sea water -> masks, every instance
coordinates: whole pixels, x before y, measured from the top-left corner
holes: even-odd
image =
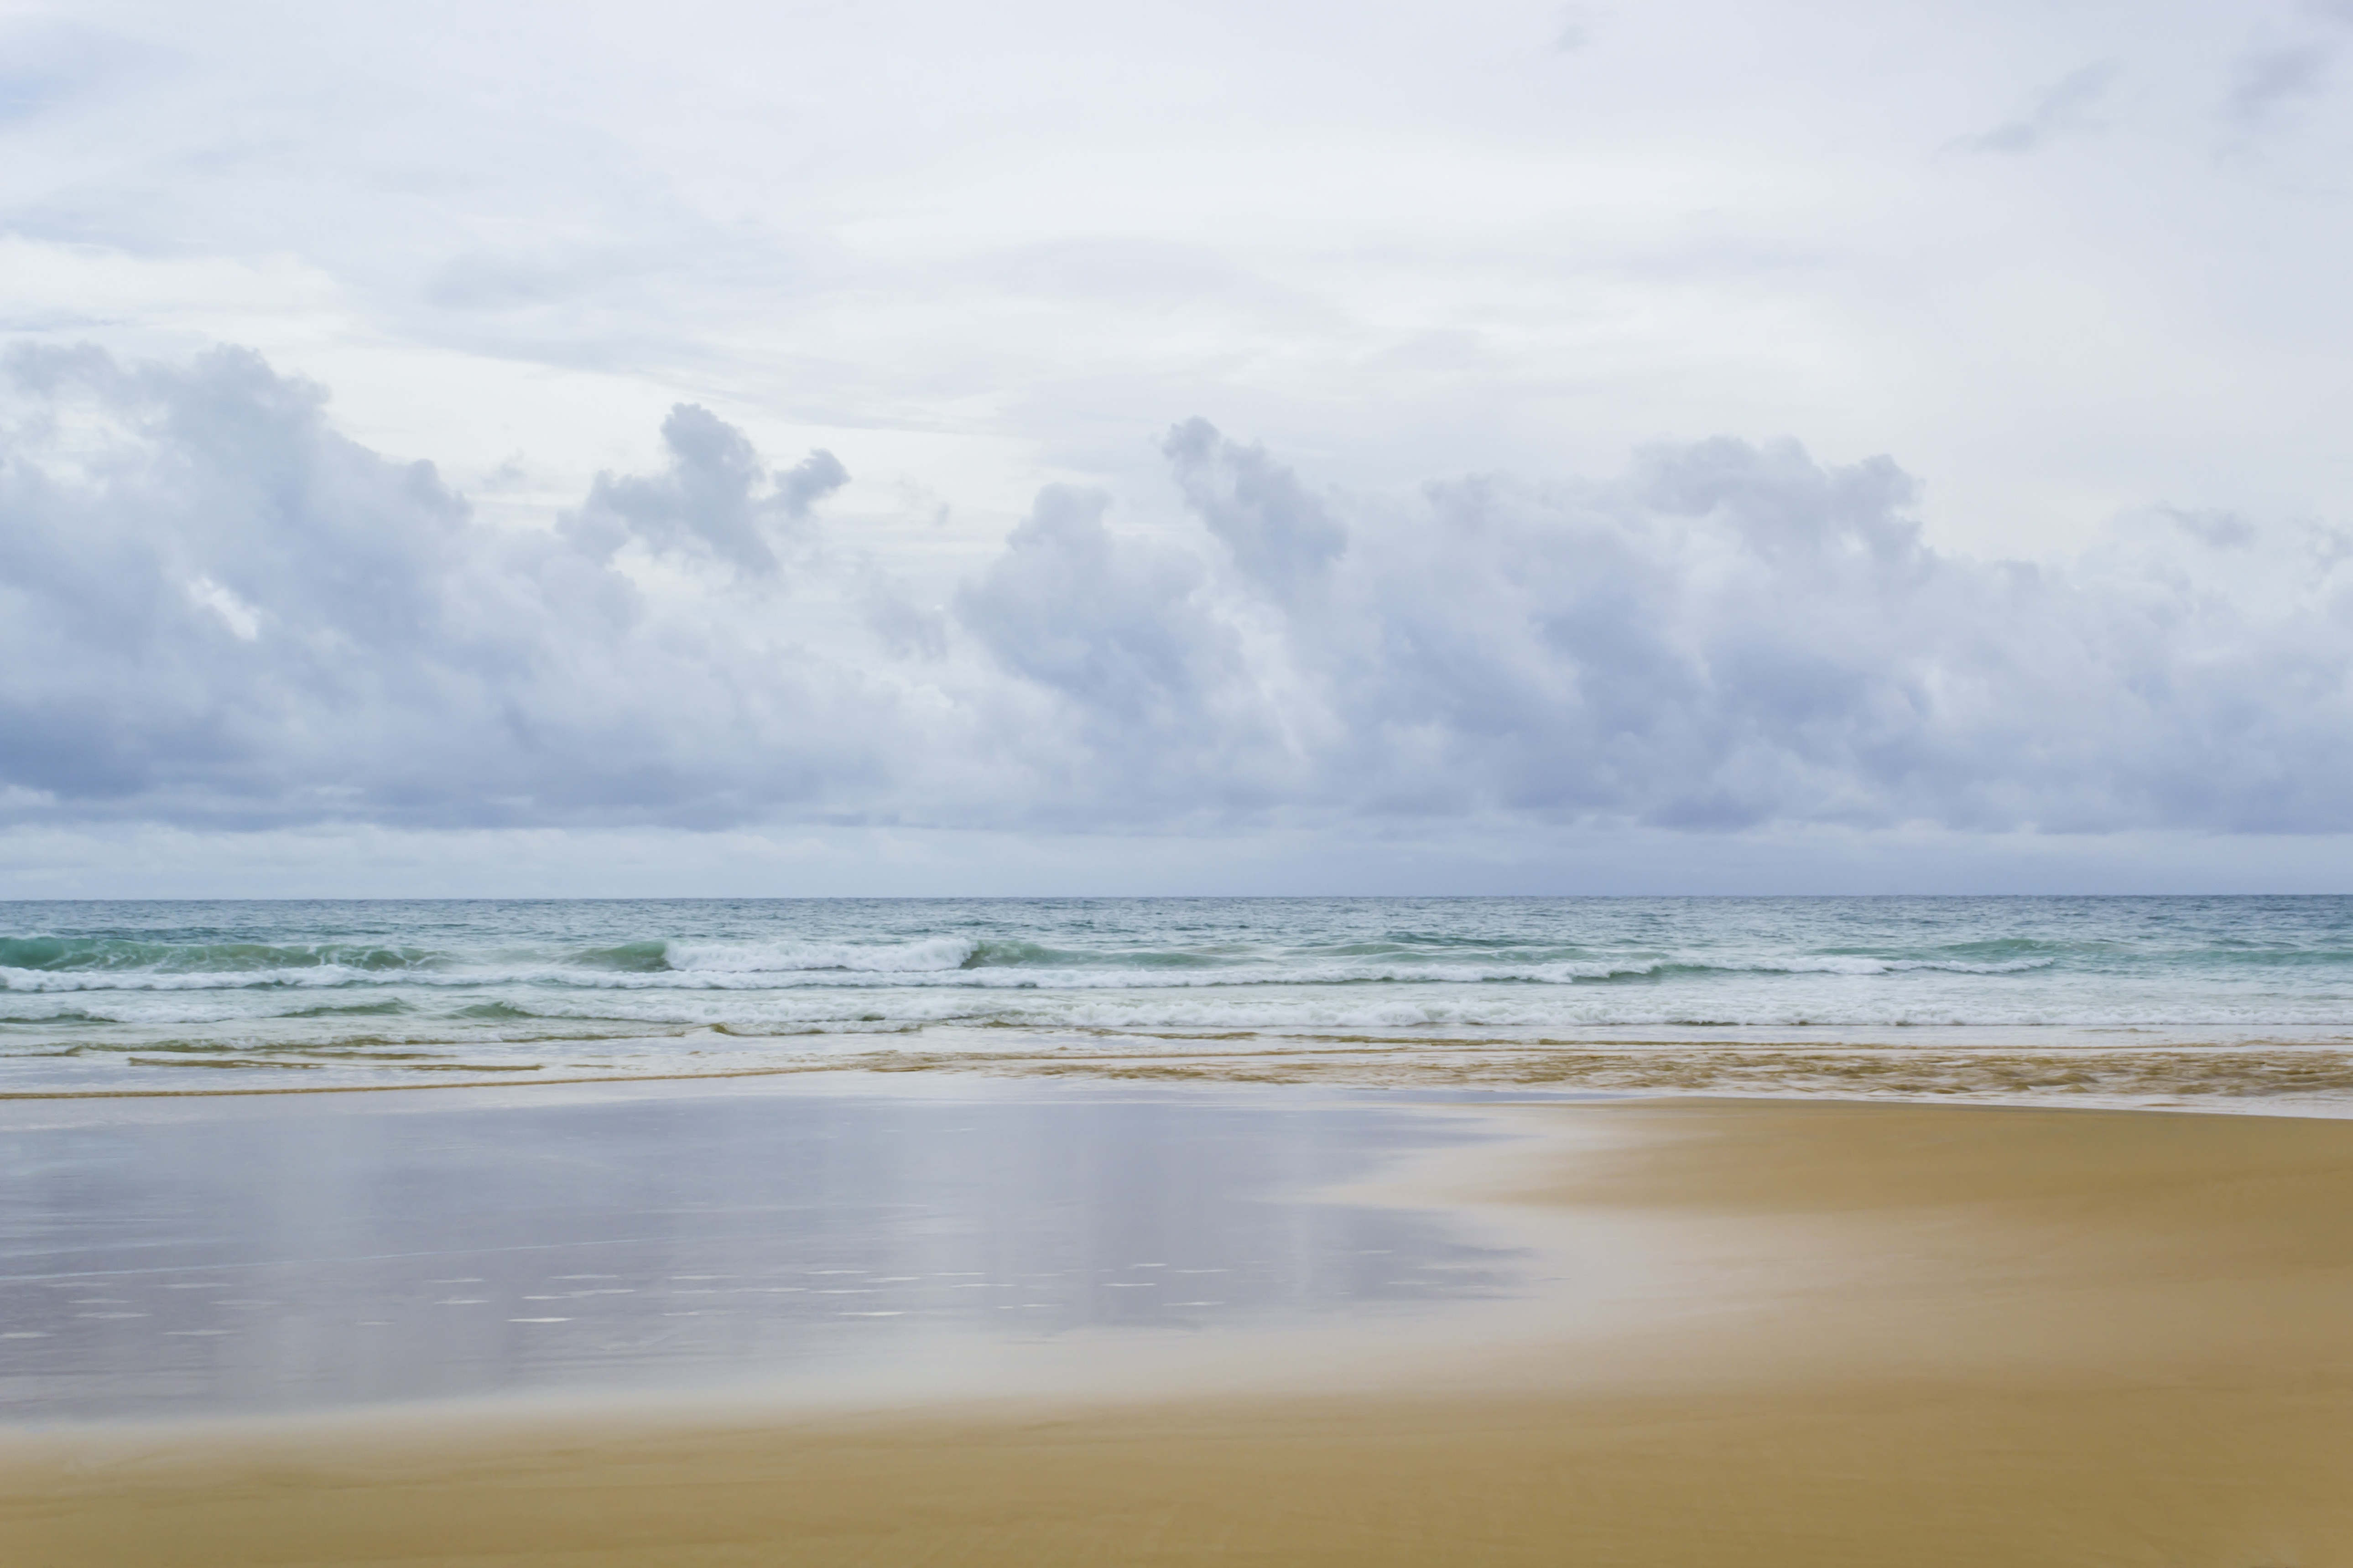
[[[1274,1076],[1714,1092],[1840,1092],[2353,1104],[2353,900],[2339,898],[1477,899],[43,902],[0,903],[0,1093],[174,1092],[677,1076],[844,1066],[1029,1072]]]
[[[727,1383],[795,1391],[1011,1386],[1092,1346],[1116,1360],[1353,1323],[1407,1333],[1500,1295],[1588,1290],[1615,1263],[1526,1250],[1449,1212],[1373,1207],[1338,1184],[1475,1131],[1460,1100],[1563,1092],[1826,1095],[2353,1113],[2353,900],[2335,899],[1399,900],[86,903],[0,904],[0,1424]]]

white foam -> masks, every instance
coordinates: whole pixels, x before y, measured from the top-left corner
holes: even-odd
[[[978,943],[970,938],[941,936],[898,943],[786,942],[746,943],[671,942],[665,943],[665,957],[672,971],[689,974],[770,975],[845,973],[902,973],[959,970],[977,951]]]

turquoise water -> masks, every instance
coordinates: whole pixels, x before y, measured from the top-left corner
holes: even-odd
[[[0,905],[0,1093],[388,1084],[737,1071],[839,1063],[940,1067],[1001,1057],[1098,1058],[1382,1051],[1399,1073],[1440,1047],[1454,1077],[1474,1082],[1482,1055],[1547,1048],[1995,1050],[2017,1054],[2158,1048],[2230,1053],[2237,1062],[2337,1060],[2353,1028],[2353,899],[1393,900],[22,902]]]

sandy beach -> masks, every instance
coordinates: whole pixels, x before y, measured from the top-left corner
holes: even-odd
[[[1577,1220],[1649,1237],[1659,1263],[1617,1311],[1523,1315],[1492,1341],[1269,1380],[1261,1392],[1212,1378],[1198,1394],[1062,1392],[765,1418],[739,1404],[227,1424],[62,1428],[0,1444],[0,1555],[12,1564],[1219,1563],[2320,1564],[2353,1561],[2353,1361],[2342,1328],[2353,1297],[2353,1124],[2318,1120],[1834,1103],[1653,1102],[1493,1108],[1524,1138],[1404,1167],[1426,1202],[1513,1208],[1537,1226]]]
[[[1543,3],[305,5],[288,0],[0,0],[0,1519],[5,1568],[2353,1568],[2353,0],[1936,5]]]

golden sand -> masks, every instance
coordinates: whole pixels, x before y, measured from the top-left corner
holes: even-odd
[[[1558,1333],[1514,1339],[1475,1377],[1455,1357],[1381,1370],[1382,1390],[802,1419],[638,1419],[20,1437],[0,1446],[0,1564],[2210,1564],[2219,1568],[2353,1563],[2353,1123],[2249,1117],[1753,1102],[1521,1108],[1528,1128],[1607,1133],[1603,1143],[1500,1163],[1489,1194],[1546,1214],[1631,1216],[1676,1260],[1632,1325],[1598,1331],[1566,1307]]]

